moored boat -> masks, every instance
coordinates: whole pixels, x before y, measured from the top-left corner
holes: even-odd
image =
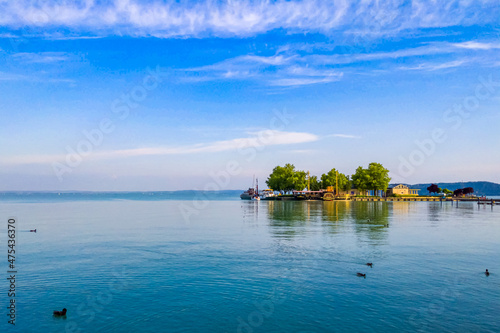
[[[243,192],[240,196],[241,199],[246,200],[250,200],[254,197],[256,196],[256,192],[254,188],[249,188],[247,191]]]
[[[259,193],[260,198],[263,200],[273,200],[275,199],[275,195],[273,190],[271,189],[265,189]]]

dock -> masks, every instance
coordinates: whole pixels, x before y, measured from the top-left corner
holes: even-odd
[[[340,195],[336,196],[333,192],[321,190],[319,191],[293,191],[293,195],[281,196],[280,195],[267,198],[264,200],[277,200],[282,201],[286,200],[309,201],[319,200],[326,201],[350,201],[373,202],[447,202],[458,205],[459,202],[468,202],[477,203],[479,205],[500,205],[500,200],[480,198],[465,198],[434,196],[416,196],[386,197],[370,196],[364,197]]]
[[[348,200],[355,201],[395,201],[393,202],[406,201],[445,201],[447,200],[439,197],[385,197],[352,197]]]
[[[479,200],[478,198],[477,204],[480,205],[500,205],[500,201],[496,201],[492,199],[485,199]]]

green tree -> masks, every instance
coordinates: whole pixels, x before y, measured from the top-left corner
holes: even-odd
[[[283,191],[287,192],[295,189],[300,190],[304,189],[307,185],[306,173],[303,171],[295,171],[295,166],[292,164],[285,164],[285,166],[276,166],[271,173],[266,181],[267,186],[272,189],[279,191]]]
[[[293,173],[292,188],[290,189],[301,190],[302,190],[307,187],[307,173],[304,171],[296,171]]]
[[[346,178],[347,180],[344,187],[343,186],[343,190],[348,191],[351,189],[352,184],[352,180],[351,180],[349,175],[347,175]]]
[[[446,188],[445,187],[442,191],[442,193],[443,193],[448,196],[448,195],[453,193],[454,192]]]
[[[351,177],[354,187],[360,191],[362,191],[366,190],[370,188],[370,178],[366,169],[363,169],[360,165],[356,170],[355,175],[354,173]]]
[[[266,181],[268,187],[277,191],[285,191],[289,190],[290,185],[289,180],[292,176],[294,171],[294,166],[290,164],[286,164],[284,167],[276,166],[271,173]]]
[[[339,172],[337,176],[337,170],[333,167],[327,174],[323,174],[321,177],[321,182],[323,187],[325,188],[328,186],[332,186],[336,187],[337,185],[337,179],[338,181],[338,186],[339,190],[346,190],[348,186],[350,189],[350,184],[349,177],[344,174],[340,173]]]
[[[368,189],[376,191],[381,190],[386,191],[389,185],[391,179],[388,174],[389,174],[389,170],[383,167],[381,163],[374,163],[374,162],[369,164],[367,171],[369,178],[369,185]]]
[[[352,177],[352,181],[354,185],[357,189],[361,191],[368,190],[372,190],[376,192],[380,190],[386,191],[391,179],[388,175],[389,171],[383,167],[381,163],[370,163],[367,169],[362,168],[361,166],[357,168],[355,173]]]
[[[318,181],[318,180],[317,176],[311,176],[310,179],[310,190],[313,191],[319,191],[322,187],[321,181]]]

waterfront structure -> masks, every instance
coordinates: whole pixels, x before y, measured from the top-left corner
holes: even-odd
[[[347,195],[354,196],[380,196],[378,197],[384,196],[384,191],[382,190],[376,190],[378,191],[370,190],[360,190],[353,188],[348,191],[344,191]]]
[[[399,195],[418,195],[418,191],[420,191],[420,189],[411,189],[407,186],[403,184],[400,184],[395,186],[387,188],[386,196],[389,196],[394,194]]]

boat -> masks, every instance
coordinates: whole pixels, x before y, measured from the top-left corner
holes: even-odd
[[[265,189],[259,193],[259,197],[263,200],[271,200],[275,199],[275,195],[273,190],[271,189]]]
[[[246,200],[250,200],[254,197],[256,196],[256,192],[254,188],[249,188],[247,191],[243,192],[240,196],[241,199]]]
[[[254,182],[256,186],[255,188],[252,187],[247,190],[240,195],[240,198],[244,200],[260,200],[258,188],[258,179],[255,179],[254,177]]]

